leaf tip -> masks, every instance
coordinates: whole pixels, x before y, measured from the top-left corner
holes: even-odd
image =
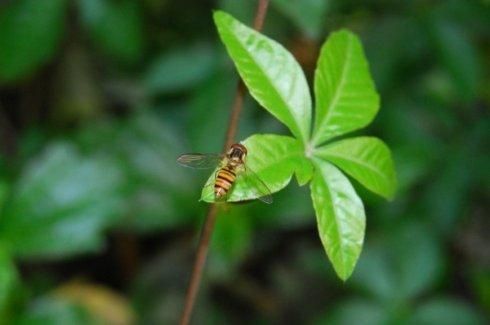
[[[349,269],[344,268],[342,269],[339,268],[334,266],[334,268],[335,272],[341,281],[345,284],[347,281],[351,276],[354,270],[354,267],[353,267]]]
[[[213,10],[213,19],[216,25],[220,25],[219,24],[224,21],[223,20],[231,18],[231,16],[227,13],[221,10]]]
[[[356,36],[353,32],[346,28],[343,28],[333,32],[332,33],[331,37],[343,37],[352,38],[356,38]]]

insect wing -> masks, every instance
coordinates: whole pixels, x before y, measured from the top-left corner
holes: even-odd
[[[223,155],[215,154],[185,154],[180,156],[177,160],[182,166],[198,169],[202,169],[215,168],[220,162],[223,158]]]
[[[250,188],[253,193],[262,201],[270,205],[273,201],[273,199],[270,191],[266,184],[264,183],[254,171],[247,166],[246,165],[244,170],[239,177],[243,179]]]

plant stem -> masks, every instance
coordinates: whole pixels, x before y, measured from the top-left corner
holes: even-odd
[[[200,237],[191,277],[187,291],[183,310],[181,316],[180,324],[185,325],[189,324],[192,312],[194,306],[209,248],[210,241],[217,215],[217,204],[211,204],[207,213]],[[228,128],[226,133],[224,147],[223,151],[226,152],[233,143],[237,132],[239,116],[242,109],[244,97],[246,92],[246,88],[242,80],[239,80],[234,100],[232,105]],[[253,26],[255,30],[259,31],[262,29],[267,11],[269,0],[259,0],[256,12]]]

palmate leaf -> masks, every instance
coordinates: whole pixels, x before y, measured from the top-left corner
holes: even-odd
[[[335,165],[356,179],[370,190],[387,198],[392,198],[396,185],[395,171],[389,150],[383,142],[375,138],[363,137],[346,140],[320,147],[325,142],[333,138],[366,126],[373,120],[379,108],[379,100],[360,41],[355,35],[346,30],[333,33],[323,45],[315,74],[315,86],[316,112],[313,133],[310,140],[311,104],[308,87],[299,65],[282,46],[239,22],[223,12],[216,12],[214,17],[220,36],[246,85],[255,99],[273,115],[287,126],[298,140],[269,136],[252,137],[246,140],[254,149],[249,157],[252,168],[260,170],[259,175],[273,192],[283,189],[295,172],[300,186],[311,180],[311,193],[321,240],[338,276],[345,280],[350,276],[359,257],[363,242],[365,226],[365,214],[363,204],[347,178]],[[229,202],[258,198],[257,193],[238,180],[228,198]],[[213,172],[202,192],[202,200],[209,202],[214,202],[213,183],[216,176]]]
[[[311,164],[304,156],[301,144],[298,140],[287,136],[271,135],[254,135],[241,142],[246,146],[248,153],[246,160],[246,165],[254,171],[257,175],[267,186],[272,193],[276,192],[284,188],[290,181],[295,172],[301,173],[299,179],[303,180],[310,177],[304,174],[312,170]],[[256,199],[261,196],[252,185],[237,176],[237,179],[226,200],[232,202]],[[215,202],[215,198],[213,186],[215,178],[215,171],[213,171],[202,191],[201,200],[208,202]]]
[[[218,11],[213,15],[220,36],[240,75],[247,86],[252,96],[267,110],[290,129],[293,134],[304,143],[309,139],[311,119],[311,99],[308,86],[303,72],[299,65],[290,53],[280,44],[244,25],[226,13]]]
[[[315,156],[332,162],[367,188],[372,191],[386,198],[391,198],[395,192],[396,186],[396,179],[394,166],[389,149],[381,140],[373,137],[358,137],[339,141],[319,148],[315,150]]]
[[[368,65],[363,52],[362,46],[357,37],[349,31],[342,30],[332,34],[322,47],[315,73],[315,81],[314,85],[316,114],[313,138],[313,144],[318,145],[332,138],[363,127],[369,124],[375,116],[379,107],[379,98],[369,72]]]
[[[313,203],[317,218],[317,224],[320,238],[328,256],[337,274],[341,279],[346,280],[352,273],[360,254],[363,243],[365,227],[365,214],[363,204],[347,178],[335,167],[327,162],[321,161],[317,161],[315,165],[316,169],[314,176],[310,186]]]

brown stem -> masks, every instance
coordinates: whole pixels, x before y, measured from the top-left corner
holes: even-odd
[[[185,325],[189,324],[192,312],[195,302],[204,267],[217,214],[217,205],[211,204],[207,213],[200,237],[191,277],[189,285],[186,294],[183,311],[181,315],[180,325]],[[233,143],[237,132],[239,116],[242,109],[244,97],[246,92],[245,86],[241,79],[238,83],[236,92],[230,115],[229,123],[225,139],[224,150],[225,152]],[[260,31],[263,25],[267,11],[269,0],[259,0],[258,6],[256,12],[253,26],[255,30]]]

